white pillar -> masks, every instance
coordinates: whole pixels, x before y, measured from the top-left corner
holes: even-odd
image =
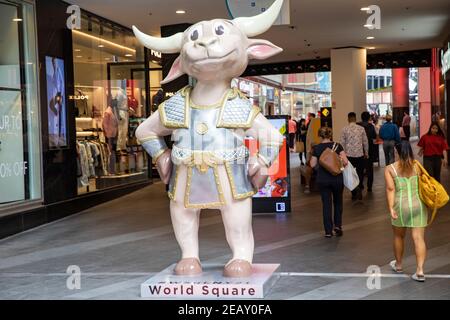
[[[333,113],[333,139],[339,142],[342,128],[348,124],[347,118],[348,112],[355,112],[359,122],[362,111],[366,111],[366,62],[367,60],[366,49],[354,48],[344,48],[340,49],[331,49],[331,66]]]

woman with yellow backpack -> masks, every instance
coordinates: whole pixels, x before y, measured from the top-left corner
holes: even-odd
[[[407,229],[412,229],[412,237],[414,242],[417,265],[416,272],[412,275],[412,279],[421,282],[425,282],[424,267],[426,255],[426,246],[424,238],[425,227],[429,225],[428,220],[428,209],[433,209],[431,223],[435,216],[437,209],[446,204],[448,200],[448,196],[443,187],[435,179],[431,178],[424,168],[415,160],[411,146],[408,141],[402,141],[398,161],[386,167],[385,171],[386,191],[388,205],[390,212],[394,235],[394,250],[395,260],[391,261],[390,265],[394,272],[403,273],[402,262],[404,247],[404,240]]]

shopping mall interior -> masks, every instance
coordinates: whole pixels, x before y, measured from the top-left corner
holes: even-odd
[[[450,300],[450,205],[442,206],[431,224],[396,227],[391,210],[402,211],[402,206],[421,202],[421,214],[428,218],[420,189],[423,183],[418,172],[398,177],[394,161],[402,171],[413,156],[450,192],[450,168],[447,161],[450,111],[450,2],[446,0],[421,1],[417,0],[338,1],[328,0],[128,0],[0,0],[0,300],[134,300],[147,298],[141,285],[167,271],[171,273],[179,259],[192,258],[185,250],[198,246],[196,261],[201,262],[204,274],[195,281],[212,281],[205,269],[244,260],[255,274],[258,265],[279,265],[264,285],[264,300]],[[345,182],[347,163],[340,152],[343,174],[332,174],[342,186],[339,193],[326,194],[323,179],[324,161],[316,146],[326,141],[339,142],[361,184],[352,193]],[[226,212],[233,212],[235,219],[250,226],[250,263],[236,253],[234,245],[246,236],[226,219]],[[246,165],[211,160],[225,143],[228,131],[241,146],[232,150],[233,162],[242,150]],[[175,162],[185,156],[180,146],[191,138],[187,133],[202,137],[202,152],[192,146],[192,159],[200,151],[203,163]],[[214,60],[216,64],[239,53],[243,58],[206,75],[209,64],[196,61],[189,54],[206,47],[206,61]],[[327,204],[335,206],[333,234],[329,234],[324,218]],[[281,142],[265,141],[254,133],[255,128],[275,131]],[[402,269],[398,268],[398,233],[406,232]],[[360,123],[364,112],[368,112],[370,128],[350,125],[352,112]],[[194,244],[183,245],[184,228],[198,230]],[[418,267],[424,249],[417,246],[420,231],[427,249],[424,270]],[[199,218],[183,225],[176,215],[182,211]],[[69,285],[68,279],[75,269],[81,277],[81,286]],[[220,58],[214,57],[224,46],[239,48]],[[336,208],[341,197],[342,224],[338,227]],[[270,174],[253,173],[253,168],[275,168]],[[176,274],[170,281],[190,281],[187,274]],[[389,125],[397,130],[398,138],[382,132]],[[225,78],[226,90],[213,98]],[[347,142],[363,131],[362,141]],[[173,295],[165,298],[190,299],[189,295]],[[258,159],[255,167],[246,166],[253,156]],[[233,201],[226,206],[223,194],[229,194]],[[217,120],[205,117],[218,109]],[[366,183],[373,170],[373,187]],[[178,209],[180,193],[186,204]],[[256,185],[257,174],[266,180]],[[170,161],[170,171],[160,159]],[[235,300],[251,296],[230,296]],[[176,188],[187,180],[185,189]],[[411,155],[403,148],[411,145]],[[226,191],[220,183],[226,178]]]

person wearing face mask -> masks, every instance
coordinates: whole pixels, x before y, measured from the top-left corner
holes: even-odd
[[[433,122],[430,127],[428,132],[422,136],[417,146],[420,147],[419,156],[423,156],[423,163],[424,167],[430,175],[440,182],[441,166],[448,166],[447,155],[447,151],[449,148],[444,134],[442,130],[437,122]]]

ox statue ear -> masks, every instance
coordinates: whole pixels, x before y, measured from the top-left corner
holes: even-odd
[[[180,77],[186,73],[184,71],[183,73],[181,62],[181,56],[178,56],[174,63],[173,64],[169,73],[165,79],[160,83],[162,84],[166,84]]]
[[[271,57],[282,52],[284,50],[283,49],[277,46],[266,40],[258,39],[249,39],[249,46],[247,50],[248,55],[249,59],[252,59],[263,60]]]

